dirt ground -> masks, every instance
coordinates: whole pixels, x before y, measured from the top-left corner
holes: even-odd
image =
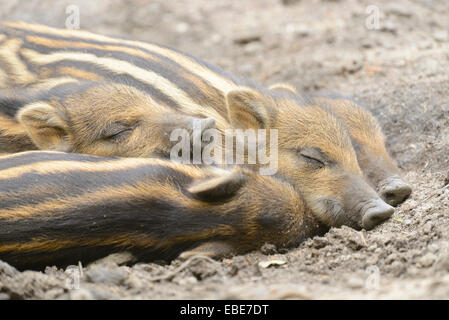
[[[290,83],[307,92],[337,92],[365,103],[379,120],[388,138],[388,148],[414,190],[411,198],[398,208],[390,220],[369,232],[359,232],[349,228],[332,229],[322,237],[316,237],[287,252],[279,252],[269,244],[260,251],[220,261],[199,258],[183,263],[176,260],[169,265],[139,263],[130,267],[107,262],[84,268],[78,284],[77,269],[58,270],[50,267],[44,272],[19,272],[0,261],[0,298],[65,299],[378,299],[449,299],[449,18],[449,5],[447,0],[386,1],[382,0],[230,0],[224,1],[192,0],[188,1],[144,0],[130,2],[125,0],[75,1],[24,1],[0,0],[0,19],[33,21],[59,27],[65,26],[67,4],[75,4],[79,7],[81,28],[108,35],[162,43],[200,57],[231,72],[248,76],[266,85],[281,81]]]

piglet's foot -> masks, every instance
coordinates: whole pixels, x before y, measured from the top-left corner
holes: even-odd
[[[182,260],[186,260],[194,256],[199,255],[209,257],[215,259],[219,259],[232,256],[237,254],[235,248],[230,244],[223,241],[211,241],[202,244],[190,250],[184,252],[180,254],[178,258]]]

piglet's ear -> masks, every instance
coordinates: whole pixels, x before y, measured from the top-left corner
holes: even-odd
[[[272,122],[275,115],[275,104],[272,100],[256,90],[251,89],[244,89],[231,91],[227,94],[226,99],[229,120],[233,128],[248,129],[260,129],[269,127]]]
[[[68,127],[63,113],[54,107],[47,103],[37,102],[22,107],[18,112],[16,116],[18,121],[25,129],[32,140],[39,149],[47,150],[70,151],[71,148],[67,134]]]
[[[269,87],[269,90],[277,91],[297,95],[298,93],[295,87],[292,85],[285,83],[276,83]]]
[[[245,185],[249,177],[240,170],[235,170],[233,171],[226,171],[223,175],[199,180],[194,182],[188,189],[188,193],[189,192],[196,197],[204,201],[216,201],[221,200],[232,197],[234,195]]]

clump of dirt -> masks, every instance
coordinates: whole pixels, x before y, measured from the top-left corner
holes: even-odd
[[[332,229],[322,237],[316,237],[287,252],[280,252],[269,243],[259,251],[219,261],[199,257],[183,262],[176,260],[169,265],[139,263],[132,266],[121,266],[113,259],[89,267],[72,266],[64,270],[49,267],[45,272],[19,271],[0,261],[0,298],[9,299],[204,299],[255,299],[400,298],[448,299],[449,292],[449,72],[449,9],[445,0],[423,1],[399,1],[393,4],[385,0],[373,1],[339,0],[335,1],[315,0],[308,1],[248,0],[219,2],[197,0],[186,3],[157,0],[137,2],[131,6],[128,1],[84,1],[78,1],[81,28],[104,34],[162,43],[190,53],[232,72],[248,76],[266,85],[281,81],[290,83],[309,93],[334,92],[353,97],[368,107],[379,120],[387,136],[388,148],[414,190],[410,199],[398,208],[390,220],[369,232],[346,228]],[[1,1],[1,20],[26,20],[63,28],[67,17],[65,9],[71,2],[43,0],[23,2]]]

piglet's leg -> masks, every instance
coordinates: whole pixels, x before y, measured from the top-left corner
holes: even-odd
[[[178,258],[182,260],[186,260],[191,257],[197,255],[207,256],[211,258],[218,259],[232,256],[237,254],[237,250],[230,244],[226,242],[222,241],[209,241],[211,242],[206,242],[190,250],[184,252],[180,254]]]

